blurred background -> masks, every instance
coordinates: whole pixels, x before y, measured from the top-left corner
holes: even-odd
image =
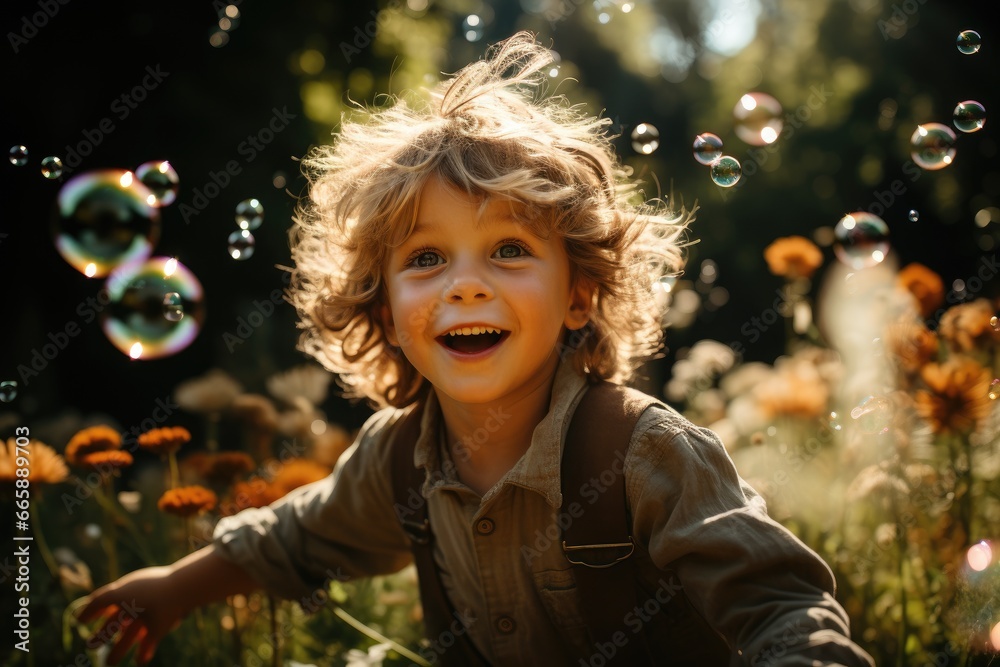
[[[281,300],[291,218],[304,184],[297,162],[312,146],[331,141],[342,114],[356,105],[379,107],[392,95],[427,86],[483,55],[488,45],[526,28],[555,52],[549,88],[611,121],[617,152],[643,183],[645,195],[698,208],[685,274],[666,286],[673,304],[664,356],[646,365],[639,385],[662,396],[673,365],[703,339],[717,340],[744,362],[772,362],[788,350],[790,323],[773,312],[791,283],[769,271],[762,252],[776,238],[799,234],[818,245],[825,265],[837,267],[834,227],[846,213],[866,211],[882,218],[888,230],[875,230],[879,264],[890,271],[917,261],[941,277],[946,305],[1000,296],[996,279],[972,280],[985,267],[994,266],[1000,231],[1000,172],[992,111],[999,101],[995,19],[988,19],[989,3],[922,0],[533,0],[486,2],[475,0],[207,2],[155,6],[145,3],[39,0],[3,6],[3,148],[15,151],[3,164],[4,213],[0,216],[0,263],[5,316],[0,324],[0,437],[23,425],[60,452],[78,429],[98,423],[132,434],[165,424],[189,427],[194,446],[246,447],[244,427],[203,418],[222,409],[207,404],[220,395],[265,394],[307,416],[304,432],[319,436],[329,425],[350,433],[372,412],[367,406],[347,403],[324,380],[298,367],[311,362],[295,348],[298,335],[293,309]],[[145,200],[148,191],[120,189],[103,203],[139,232],[123,239],[163,259],[123,282],[172,296],[163,310],[122,296],[122,284],[106,284],[107,262],[71,242],[82,237],[81,226],[57,211],[88,200],[141,166],[178,179],[175,196],[162,191],[158,208]],[[742,166],[739,181],[697,159],[692,144],[707,132]],[[986,108],[986,124],[974,132],[955,130],[955,106],[971,100]],[[880,598],[864,640],[891,661],[905,653],[884,642],[876,618],[895,603]],[[923,637],[923,645],[954,662],[942,632]],[[910,142],[920,126],[930,130],[931,152],[919,155]],[[138,312],[154,324],[131,330],[116,327]],[[193,379],[208,383],[181,402],[177,390]],[[88,247],[123,244],[119,227]],[[825,558],[855,546],[847,538],[830,546]],[[966,105],[966,129],[977,124],[974,105]],[[742,430],[741,444],[755,444],[756,432]],[[963,549],[980,537],[966,534],[955,542]],[[855,459],[850,476],[874,459]],[[924,316],[934,330],[941,314]]]
[[[10,3],[3,9],[8,44],[1,55],[6,89],[4,147],[22,145],[29,151],[25,166],[3,162],[6,212],[0,220],[6,326],[1,327],[1,379],[18,381],[17,398],[0,408],[32,421],[66,410],[106,413],[125,426],[140,422],[177,383],[218,366],[257,391],[269,375],[307,360],[294,350],[297,334],[290,306],[279,303],[261,322],[255,314],[284,283],[276,266],[289,264],[286,234],[296,198],[304,188],[297,161],[313,144],[328,142],[349,103],[384,105],[383,93],[419,88],[481,56],[488,45],[520,29],[532,30],[557,53],[551,88],[611,120],[619,155],[643,181],[647,196],[674,194],[675,202],[699,206],[687,270],[674,294],[675,312],[666,359],[648,366],[649,386],[661,386],[673,354],[701,337],[742,345],[746,359],[770,360],[784,348],[781,326],[761,331],[750,320],[773,302],[781,281],[767,272],[761,250],[776,237],[796,234],[816,239],[831,260],[830,230],[845,213],[864,209],[881,215],[891,231],[892,261],[921,262],[939,273],[949,287],[994,251],[998,234],[1000,181],[992,123],[973,135],[957,132],[955,163],[936,172],[913,167],[910,139],[918,123],[951,123],[952,110],[965,99],[993,108],[999,79],[983,3],[868,0],[714,0],[707,2],[536,0],[503,3],[403,0],[392,2],[197,3],[167,10],[136,4]],[[135,170],[142,162],[167,160],[180,179],[175,203],[159,209],[160,233],[152,255],[178,258],[204,287],[204,320],[191,343],[166,356],[133,361],[103,334],[98,307],[85,305],[105,284],[65,261],[55,248],[52,224],[57,195],[71,176],[99,169]],[[745,94],[760,92],[777,102],[777,141],[755,146],[739,138],[733,111]],[[694,138],[710,131],[744,167],[737,186],[722,189],[691,153]],[[251,258],[234,261],[227,248],[238,203],[255,197],[265,210]],[[80,330],[53,359],[33,357],[58,333],[76,324]],[[966,28],[983,35],[979,52],[968,56],[956,49],[956,37]],[[45,156],[61,156],[65,174],[49,181],[39,171]],[[333,402],[326,408],[354,425],[367,413]],[[631,139],[641,124],[651,125],[659,140]],[[249,316],[258,325],[236,343],[232,337]]]

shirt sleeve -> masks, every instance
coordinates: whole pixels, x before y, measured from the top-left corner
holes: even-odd
[[[872,666],[872,658],[849,639],[849,619],[834,597],[835,583],[832,571],[822,559],[785,528],[768,517],[763,499],[739,477],[732,461],[714,432],[695,426],[681,417],[654,408],[643,416],[642,423],[652,411],[656,419],[635,437],[630,448],[627,483],[633,510],[634,534],[646,547],[656,567],[675,571],[691,603],[741,657],[744,664],[788,667],[826,665]]]
[[[373,415],[364,426],[351,452],[346,453],[334,472],[326,478],[299,488],[267,507],[246,510],[218,522],[214,534],[214,546],[220,555],[242,566],[264,589],[281,597],[299,599],[311,596],[332,579],[343,580],[396,572],[412,561],[409,543],[395,515],[390,476],[390,427],[400,412],[389,408]]]

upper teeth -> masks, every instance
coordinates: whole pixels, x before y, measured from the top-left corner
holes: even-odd
[[[487,333],[501,334],[501,330],[490,327],[485,327],[476,326],[470,327],[458,328],[448,332],[446,334],[450,336],[465,335],[477,335]]]

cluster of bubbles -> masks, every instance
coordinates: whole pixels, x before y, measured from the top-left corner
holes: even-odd
[[[51,180],[59,179],[62,175],[63,171],[63,164],[61,158],[57,156],[45,156],[40,163],[40,171],[45,178]],[[12,165],[19,167],[27,165],[29,156],[29,152],[26,146],[22,145],[13,145],[9,151],[9,160]]]
[[[160,209],[176,201],[180,179],[168,160],[152,160],[144,163],[134,170],[108,169],[85,172],[68,180],[59,191],[52,223],[54,242],[59,253],[68,263],[87,277],[106,278],[107,307],[101,313],[103,330],[113,345],[133,359],[149,359],[173,354],[189,345],[200,329],[204,316],[202,287],[197,278],[174,257],[150,257],[160,237]]]
[[[708,132],[697,135],[693,143],[693,154],[696,161],[703,165],[709,166],[710,176],[713,182],[720,187],[732,187],[739,181],[742,175],[742,167],[737,159],[727,155],[723,155],[723,141],[715,134]]]
[[[263,221],[264,209],[259,200],[255,198],[251,198],[238,203],[235,212],[235,219],[239,228],[228,236],[228,251],[231,257],[236,260],[247,260],[253,255],[255,247],[255,239],[251,231],[259,228]]]

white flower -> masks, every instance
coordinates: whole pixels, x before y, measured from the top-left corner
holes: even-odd
[[[266,380],[268,391],[276,398],[288,404],[296,404],[296,397],[305,399],[311,406],[318,406],[326,399],[332,375],[321,367],[310,364],[305,364],[275,375]]]
[[[174,400],[179,404],[181,408],[190,412],[205,414],[217,413],[229,407],[234,399],[243,392],[242,386],[224,371],[220,369],[212,369],[203,376],[186,381],[177,386],[174,391]]]

